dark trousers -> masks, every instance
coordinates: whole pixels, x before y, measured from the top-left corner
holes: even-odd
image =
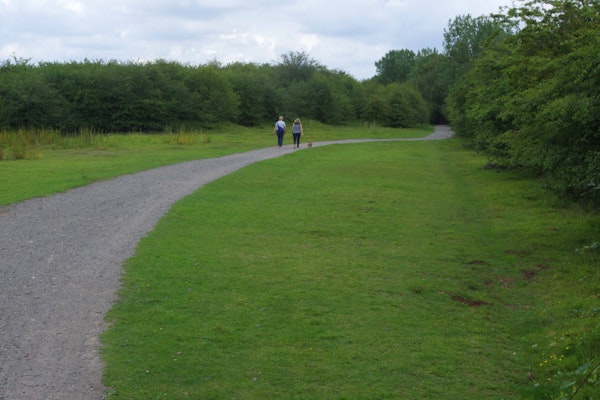
[[[283,141],[284,133],[277,133],[278,142],[278,146],[282,147],[281,146],[283,145]]]
[[[300,141],[301,135],[299,132],[298,134],[294,133],[293,136],[293,141],[295,146],[299,146],[300,145]]]

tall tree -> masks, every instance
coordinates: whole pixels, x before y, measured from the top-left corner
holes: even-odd
[[[279,73],[279,77],[282,82],[283,83],[291,81],[308,80],[314,72],[327,70],[326,68],[304,51],[300,52],[293,52],[282,54],[276,68]]]
[[[486,45],[490,39],[496,37],[503,32],[502,27],[494,18],[487,16],[473,17],[469,15],[462,15],[450,20],[448,26],[444,31],[444,51],[450,62],[449,64],[455,79],[457,79],[468,70],[471,61],[483,55]]]
[[[377,73],[375,79],[382,84],[399,83],[407,82],[410,74],[416,63],[416,55],[414,51],[407,49],[395,50],[390,51],[381,59],[375,63]]]

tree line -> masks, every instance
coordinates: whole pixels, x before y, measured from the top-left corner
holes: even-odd
[[[216,62],[198,66],[185,65],[163,60],[141,63],[96,60],[64,63],[46,62],[33,65],[23,59],[6,60],[0,67],[0,128],[52,128],[68,134],[86,129],[102,132],[161,131],[167,128],[196,127],[209,128],[222,123],[232,123],[247,126],[256,126],[272,121],[280,114],[316,120],[328,124],[344,124],[359,121],[366,121],[393,127],[410,127],[429,123],[429,110],[425,101],[416,89],[408,85],[382,85],[359,82],[344,72],[327,69],[303,52],[292,52],[282,55],[277,64],[236,63],[223,66]]]
[[[171,128],[209,128],[225,122],[254,127],[270,123],[279,115],[297,116],[335,125],[365,122],[394,127],[410,127],[430,123],[449,123],[461,138],[489,157],[492,167],[520,169],[540,176],[547,187],[556,192],[598,206],[600,201],[600,4],[597,0],[517,0],[494,15],[475,17],[466,14],[450,20],[444,32],[443,51],[428,48],[415,52],[408,49],[392,50],[375,63],[376,76],[360,82],[343,71],[329,69],[303,52],[290,52],[271,64],[237,63],[222,65],[216,61],[198,67],[161,60],[145,63],[93,60],[65,63],[45,62],[34,65],[27,60],[14,58],[0,64],[0,129],[39,127],[55,129],[67,134],[86,129],[100,132],[161,131]]]

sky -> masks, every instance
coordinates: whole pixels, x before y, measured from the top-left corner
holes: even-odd
[[[369,79],[376,74],[375,64],[390,51],[408,49],[416,52],[425,48],[443,50],[443,35],[449,21],[461,15],[481,16],[496,12],[503,6],[511,6],[511,0],[0,0],[0,60],[27,59],[32,63],[95,60],[130,62],[175,61],[183,64],[200,65],[216,61],[224,65],[234,62],[251,63],[277,63],[283,54],[302,51],[328,69],[344,71],[358,80]]]

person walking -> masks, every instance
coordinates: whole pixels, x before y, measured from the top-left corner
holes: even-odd
[[[300,148],[300,139],[303,134],[303,129],[302,124],[299,118],[296,118],[293,123],[292,131],[293,137],[293,144],[294,142],[293,148],[296,149]]]
[[[286,131],[286,124],[284,120],[283,116],[280,116],[278,121],[275,124],[274,129],[274,133],[277,137],[278,141],[278,147],[282,149],[283,143],[283,138]]]

